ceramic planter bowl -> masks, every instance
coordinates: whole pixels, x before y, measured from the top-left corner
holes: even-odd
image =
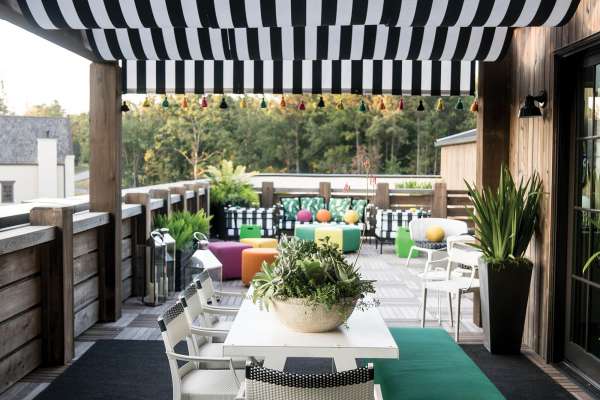
[[[356,304],[356,300],[350,299],[328,309],[322,305],[310,306],[306,305],[304,299],[296,298],[291,298],[284,300],[274,300],[269,308],[285,326],[294,331],[310,333],[323,332],[331,331],[346,322],[352,313]]]

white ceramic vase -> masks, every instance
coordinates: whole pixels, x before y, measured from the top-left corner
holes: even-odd
[[[310,333],[323,332],[331,331],[346,322],[354,310],[357,301],[352,299],[348,299],[328,309],[323,305],[306,305],[305,299],[297,298],[290,298],[285,300],[274,300],[270,306],[270,309],[285,326],[294,331]]]

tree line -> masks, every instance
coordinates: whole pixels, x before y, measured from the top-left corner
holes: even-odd
[[[385,96],[323,95],[324,107],[318,107],[320,96],[286,95],[282,106],[280,96],[257,97],[253,96],[206,96],[206,107],[202,107],[202,96],[150,96],[138,104],[127,102],[128,112],[123,112],[123,187],[129,187],[200,177],[208,165],[214,165],[223,159],[230,159],[253,170],[264,172],[363,173],[363,160],[369,158],[372,172],[391,174],[431,174],[439,172],[439,151],[433,146],[436,139],[475,127],[475,115],[468,110],[473,98],[463,97],[464,110],[455,109],[459,97],[443,97],[444,110],[438,111],[438,97],[403,97],[403,111],[398,111],[399,97]],[[89,162],[89,124],[87,112],[70,116],[74,151],[78,165]],[[66,115],[56,101],[49,105],[34,106],[28,113],[32,115]],[[423,102],[424,111],[417,111],[419,100]],[[220,107],[223,98],[227,105],[226,110]],[[304,104],[304,110],[298,110],[300,103]]]

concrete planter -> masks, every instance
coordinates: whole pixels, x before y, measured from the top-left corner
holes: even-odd
[[[520,263],[508,263],[501,265],[492,265],[481,261],[479,270],[482,320],[484,332],[484,347],[493,354],[519,354],[521,346],[532,272],[532,264],[527,259]]]
[[[294,331],[310,333],[323,332],[331,331],[346,322],[354,310],[356,304],[356,300],[350,299],[334,306],[328,310],[324,305],[307,306],[304,299],[296,298],[292,298],[284,300],[274,300],[269,308],[285,326]]]

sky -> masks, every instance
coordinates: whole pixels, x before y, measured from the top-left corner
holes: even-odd
[[[7,22],[0,20],[0,81],[3,81],[9,110],[18,115],[23,114],[30,106],[45,103],[49,103],[56,99],[69,114],[85,112],[89,110],[89,61],[75,54]]]

